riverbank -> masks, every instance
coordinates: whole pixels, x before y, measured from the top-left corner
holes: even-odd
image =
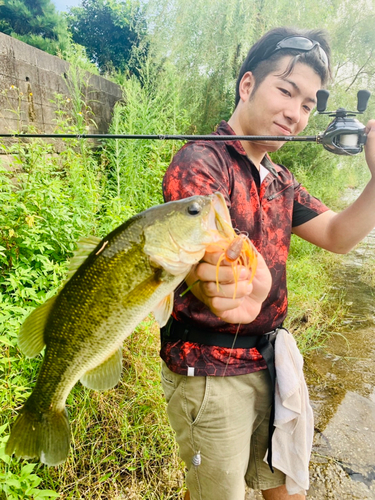
[[[349,306],[345,321],[340,331],[333,331],[323,348],[307,358],[306,371],[315,418],[316,433],[312,458],[312,500],[323,500],[331,498],[370,500],[375,499],[375,340],[374,332],[375,322],[374,285],[368,280],[369,272],[362,271],[372,265],[375,246],[375,232],[372,232],[361,246],[344,258],[342,270],[336,273],[336,282],[338,287],[345,287],[346,299]]]

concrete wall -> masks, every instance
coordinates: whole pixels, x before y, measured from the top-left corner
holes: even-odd
[[[0,32],[0,132],[26,131],[28,126],[33,124],[39,133],[55,133],[56,105],[50,101],[55,100],[55,93],[64,94],[68,107],[71,95],[65,78],[69,75],[69,64],[57,57],[51,55],[4,34]],[[93,118],[99,128],[90,127],[90,132],[106,133],[109,125],[114,104],[122,97],[120,86],[101,77],[87,73],[84,78],[85,84],[82,89],[85,96],[85,102],[93,111]],[[0,145],[9,142],[0,137]]]

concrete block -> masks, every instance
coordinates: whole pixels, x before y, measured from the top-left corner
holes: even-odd
[[[12,44],[12,49],[14,56],[15,60],[19,63],[19,62],[23,62],[29,65],[37,66],[36,51],[43,52],[19,40],[12,38],[13,43]]]
[[[0,33],[0,132],[15,131],[27,131],[27,126],[31,125],[42,132],[54,132],[56,125],[56,111],[58,107],[55,94],[62,94],[66,101],[74,99],[74,93],[69,82],[64,79],[63,74],[69,74],[69,63],[4,34]],[[104,133],[108,131],[114,104],[122,98],[122,92],[119,86],[99,76],[84,73],[82,88],[82,98],[91,109],[93,114],[92,118],[99,128],[90,125],[90,132]],[[64,145],[63,141],[56,141],[56,149],[61,151]],[[13,84],[16,88],[10,89]],[[2,89],[6,94],[1,94]]]
[[[17,61],[18,73],[18,79],[23,82],[29,83],[33,85],[37,84],[39,79],[39,71],[38,67],[28,62],[14,60]]]

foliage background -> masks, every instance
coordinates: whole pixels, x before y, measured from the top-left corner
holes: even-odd
[[[53,3],[49,0],[1,0],[0,5],[0,31],[17,38],[27,43],[52,54],[56,54],[60,50],[64,50],[67,46],[69,42],[69,37],[66,24],[63,17],[57,12]]]
[[[0,418],[0,490],[6,498],[81,498],[178,499],[183,489],[183,465],[179,462],[171,430],[167,422],[159,381],[158,331],[149,317],[126,343],[124,350],[125,371],[122,380],[114,390],[95,394],[77,384],[68,399],[73,438],[72,451],[66,463],[55,469],[6,457],[3,452],[11,422],[33,386],[41,359],[27,360],[17,350],[17,330],[27,314],[55,292],[65,276],[68,262],[78,237],[89,234],[104,235],[134,213],[161,202],[161,178],[179,144],[166,141],[116,141],[105,143],[95,152],[83,141],[66,141],[66,148],[58,157],[47,142],[19,143],[2,151],[14,155],[12,170],[0,169],[0,394],[2,411]],[[101,72],[123,85],[124,101],[116,107],[111,127],[113,133],[209,133],[221,119],[228,119],[233,109],[235,79],[245,54],[252,43],[271,27],[285,24],[308,28],[324,27],[332,39],[335,81],[331,83],[330,109],[355,107],[355,93],[360,88],[374,89],[375,12],[371,1],[330,0],[323,5],[309,0],[216,0],[210,3],[199,0],[145,0],[141,2],[106,0],[84,0],[78,10],[71,9],[66,18],[55,13],[49,0],[23,2],[27,10],[20,8],[18,0],[0,0],[1,21],[0,30],[68,59],[74,68]],[[301,348],[306,352],[323,342],[332,321],[339,323],[345,310],[341,298],[334,295],[329,274],[337,258],[296,239],[292,245],[289,263],[290,327],[297,332]],[[309,190],[333,208],[343,208],[339,196],[348,185],[353,188],[364,184],[368,177],[362,155],[354,158],[337,157],[314,145],[289,144],[274,155],[274,160],[286,164]],[[134,29],[134,42],[123,54],[119,45],[113,44],[114,54],[108,53],[108,47],[91,49],[89,35],[77,41],[82,45],[72,44],[72,22],[100,7],[121,27]],[[56,95],[60,110],[56,117],[56,131],[81,131],[88,108],[76,84],[69,99]],[[326,128],[327,118],[313,115],[307,134]],[[40,27],[20,33],[20,16],[26,16]],[[375,114],[373,99],[363,120]],[[31,4],[43,10],[36,16]],[[48,20],[56,27],[47,32]],[[84,80],[85,72],[73,72]]]

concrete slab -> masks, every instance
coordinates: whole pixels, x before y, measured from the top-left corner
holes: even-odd
[[[57,108],[57,104],[53,102],[57,93],[72,99],[71,91],[63,75],[69,73],[69,63],[4,34],[0,33],[0,133],[17,130],[25,131],[29,123],[42,132],[52,132],[55,127],[55,112]],[[94,111],[94,120],[98,125],[97,131],[104,133],[108,131],[114,104],[122,98],[121,87],[99,76],[86,73],[83,92],[86,97],[86,102]],[[18,119],[14,111],[19,112],[21,116],[21,124]],[[1,95],[2,90],[6,91],[6,96]],[[13,85],[17,89],[9,89]],[[22,99],[18,98],[21,91]]]

